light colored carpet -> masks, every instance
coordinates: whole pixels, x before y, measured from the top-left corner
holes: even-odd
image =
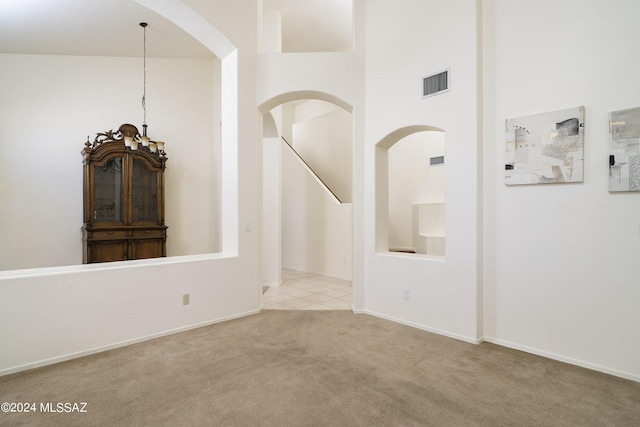
[[[347,311],[289,311],[269,310],[253,316],[222,323],[30,371],[0,377],[0,402],[87,402],[86,413],[0,413],[0,425],[72,425],[137,426],[141,425],[278,426],[574,426],[640,426],[640,384],[490,344],[472,345],[366,315],[355,315]]]

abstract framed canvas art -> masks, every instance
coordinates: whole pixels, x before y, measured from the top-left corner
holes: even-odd
[[[609,162],[609,192],[621,192],[640,191],[640,108],[633,108],[619,111],[610,112],[609,117],[609,136],[610,141]]]
[[[545,184],[583,182],[584,136],[584,106],[579,107],[506,120],[505,124],[506,130],[505,185]]]

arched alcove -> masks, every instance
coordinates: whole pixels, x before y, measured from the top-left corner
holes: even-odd
[[[259,0],[258,29],[260,52],[278,53],[285,52],[351,52],[353,48],[353,0],[336,0],[332,1],[320,0],[310,1],[270,0]]]
[[[443,257],[445,253],[445,217],[444,130],[435,127],[419,125],[399,129],[386,136],[376,146],[376,252],[397,252]]]

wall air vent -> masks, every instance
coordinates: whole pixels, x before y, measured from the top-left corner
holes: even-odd
[[[442,71],[437,73],[423,78],[422,98],[424,98],[432,96],[448,91],[450,87],[450,73],[449,69]]]
[[[435,166],[444,165],[444,156],[437,156],[435,157],[431,157],[430,160],[430,166]]]

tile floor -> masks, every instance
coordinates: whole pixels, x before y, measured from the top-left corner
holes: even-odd
[[[352,286],[350,281],[333,278],[316,274],[282,269],[282,283],[277,287],[269,287],[263,294],[263,309],[292,310],[352,310]]]

